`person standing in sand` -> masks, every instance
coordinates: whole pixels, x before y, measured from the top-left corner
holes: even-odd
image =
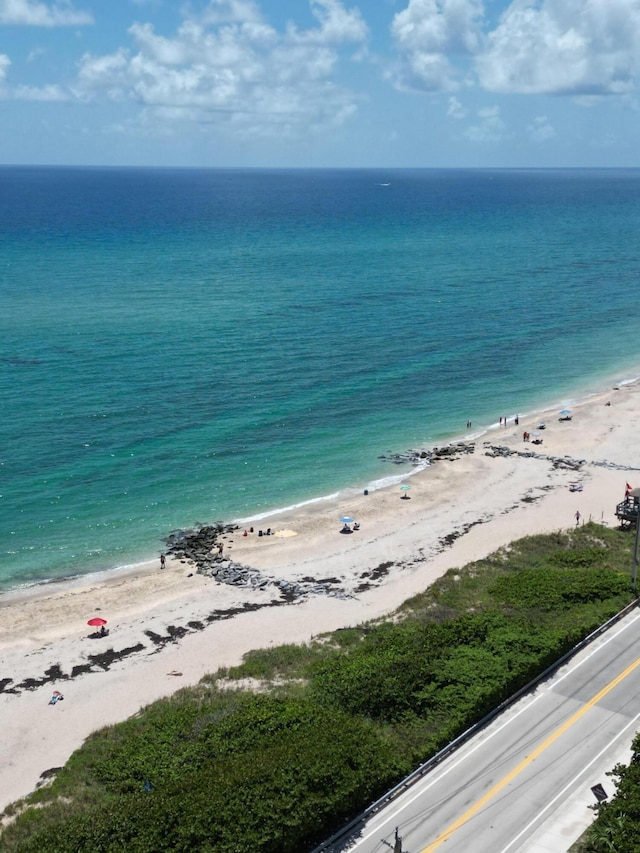
[[[576,527],[579,525],[581,517],[580,511],[578,510],[577,510],[575,515],[576,521]]]
[[[166,562],[166,558],[164,553],[163,552],[160,556],[160,563],[161,569],[164,569],[165,567]]]

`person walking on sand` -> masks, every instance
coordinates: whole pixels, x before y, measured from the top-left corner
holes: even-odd
[[[165,567],[166,562],[166,558],[164,553],[163,552],[160,556],[160,561],[161,569],[164,569]]]
[[[577,510],[575,515],[576,521],[576,527],[579,525],[581,517],[580,511],[578,510]]]

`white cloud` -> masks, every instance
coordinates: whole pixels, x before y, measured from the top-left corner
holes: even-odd
[[[11,65],[11,60],[6,54],[0,54],[0,97],[4,99],[48,102],[55,101],[65,101],[70,100],[71,95],[60,86],[56,84],[49,84],[41,87],[33,86],[20,85],[12,87],[6,84],[8,72]]]
[[[35,0],[0,0],[0,25],[17,25],[47,27],[90,25],[94,23],[93,16],[87,12],[75,10],[71,4],[65,0],[49,4]]]
[[[391,28],[399,59],[394,81],[398,87],[424,91],[452,91],[463,85],[478,85],[486,91],[501,93],[570,95],[575,98],[627,94],[635,89],[640,71],[640,0],[510,0],[493,28],[485,14],[483,0],[408,0],[406,7],[395,15]]]
[[[0,83],[2,83],[6,78],[7,73],[11,62],[10,58],[5,54],[0,54]]]
[[[107,97],[132,99],[143,106],[142,118],[150,128],[154,123],[223,122],[233,131],[251,135],[279,133],[292,134],[301,129],[343,124],[357,109],[357,96],[333,82],[333,78],[343,44],[360,46],[369,33],[357,10],[347,10],[339,0],[310,0],[311,9],[318,22],[317,26],[302,31],[290,24],[280,33],[262,19],[255,4],[247,0],[213,0],[199,17],[186,17],[176,33],[168,37],[158,34],[150,23],[135,23],[129,30],[135,44],[134,50],[121,49],[107,56],[85,55],[80,62],[76,93],[83,98]]]
[[[81,60],[78,84],[74,89],[75,95],[81,99],[90,99],[92,92],[97,91],[102,91],[111,99],[116,100],[123,97],[128,83],[128,72],[129,56],[123,48],[113,54],[99,57],[95,57],[85,54]]]
[[[222,23],[239,22],[246,22],[250,21],[261,22],[262,18],[259,8],[253,0],[210,0],[207,8],[202,15],[201,20],[206,25],[217,25]]]
[[[530,139],[535,142],[544,142],[556,136],[556,132],[552,125],[549,122],[546,116],[536,116],[527,129]]]
[[[474,54],[477,50],[481,39],[481,24],[484,10],[481,0],[410,0],[407,8],[396,14],[393,20],[391,30],[401,58],[401,65],[395,81],[399,87],[427,90],[456,89],[465,70],[454,63]]]
[[[464,135],[473,142],[485,143],[498,142],[505,138],[506,126],[500,115],[500,108],[496,106],[481,109],[477,111],[478,123],[468,127]]]
[[[288,28],[289,36],[298,41],[328,44],[336,44],[348,42],[360,43],[368,37],[368,28],[357,9],[346,10],[339,0],[310,0],[311,11],[320,24],[320,28],[315,28],[301,32],[291,25]]]
[[[634,79],[640,70],[640,0],[514,0],[502,16],[498,26],[488,37],[487,49],[478,59],[477,67],[481,85],[490,91],[532,94],[545,93],[579,95],[618,94],[630,91],[635,85]]]
[[[466,116],[467,112],[461,103],[455,96],[451,96],[448,101],[447,116],[451,118],[459,120],[464,118]]]
[[[21,85],[14,88],[12,92],[12,98],[16,100],[36,101],[47,102],[58,102],[70,100],[70,95],[61,87],[55,84],[51,84],[40,87],[36,87]]]

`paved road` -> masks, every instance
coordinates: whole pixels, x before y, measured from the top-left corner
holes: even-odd
[[[627,752],[640,718],[640,612],[634,611],[561,668],[555,676],[509,710],[361,828],[357,837],[338,849],[364,853],[393,850],[395,827],[400,831],[403,853],[430,853],[437,850],[449,853],[536,853],[547,849],[563,853],[581,832],[581,826],[574,827],[564,846],[547,847],[542,840],[545,828],[565,814],[578,795],[595,804],[590,788],[599,782],[611,793],[611,780],[603,774]],[[583,806],[581,820],[586,826],[590,812]]]

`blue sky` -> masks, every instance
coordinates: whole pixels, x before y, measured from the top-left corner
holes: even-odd
[[[202,166],[491,167],[640,166],[640,0],[299,0],[21,0],[0,0],[0,164]]]

